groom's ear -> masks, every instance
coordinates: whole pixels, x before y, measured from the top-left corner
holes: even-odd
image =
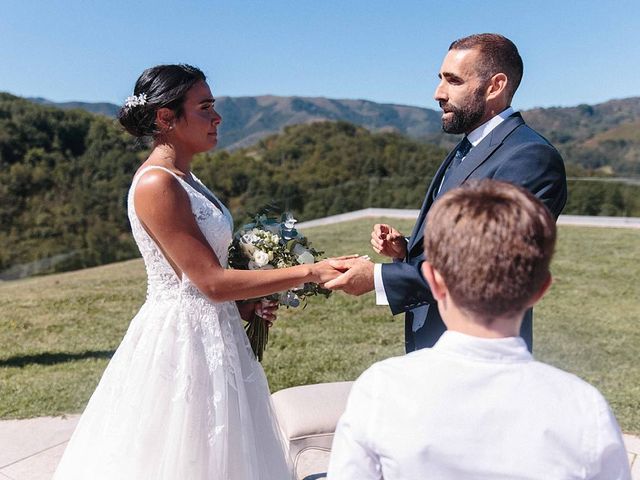
[[[447,289],[444,280],[438,271],[434,269],[432,265],[428,261],[424,261],[421,266],[422,272],[431,290],[433,296],[435,300],[440,301],[445,295]]]
[[[498,73],[492,76],[487,87],[487,98],[488,100],[497,98],[504,94],[506,90],[508,83],[508,77],[503,73]]]

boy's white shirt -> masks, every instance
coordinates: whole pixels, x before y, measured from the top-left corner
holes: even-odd
[[[432,478],[456,480],[483,478],[538,479],[542,480],[578,478],[606,480],[627,480],[631,478],[625,449],[619,427],[606,401],[595,388],[573,375],[534,360],[521,337],[486,339],[447,330],[433,348],[421,350],[374,364],[354,384],[346,410],[336,429],[328,475],[329,479],[370,479],[401,480]]]

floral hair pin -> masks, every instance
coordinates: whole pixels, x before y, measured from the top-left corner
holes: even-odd
[[[133,107],[145,105],[147,101],[146,93],[142,93],[138,95],[133,95],[126,98],[124,105],[127,108],[131,108]]]

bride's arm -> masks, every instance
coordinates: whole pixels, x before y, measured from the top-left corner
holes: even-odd
[[[341,274],[325,262],[282,269],[266,270],[232,270],[223,268],[199,228],[193,216],[188,195],[176,179],[168,173],[156,170],[148,172],[140,178],[134,192],[134,207],[138,217],[147,231],[159,245],[180,276],[183,271],[200,291],[216,302],[260,297],[283,290],[308,282],[324,283]]]

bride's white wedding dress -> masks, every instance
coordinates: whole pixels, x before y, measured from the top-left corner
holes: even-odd
[[[276,480],[292,478],[281,437],[273,414],[267,382],[261,366],[255,359],[244,331],[235,302],[216,303],[205,297],[185,275],[180,279],[138,219],[133,204],[133,194],[138,180],[148,169],[162,167],[147,167],[134,178],[128,197],[128,212],[134,237],[142,254],[148,275],[148,288],[146,301],[132,321],[124,338],[106,369],[79,422],[54,476],[54,480]],[[227,264],[227,249],[232,237],[232,220],[228,211],[218,202],[222,211],[205,196],[182,179],[174,175],[189,195],[193,216],[222,265]]]

